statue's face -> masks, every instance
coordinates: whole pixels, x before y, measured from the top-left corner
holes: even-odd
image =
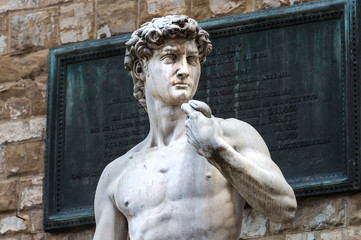
[[[192,99],[196,91],[198,85],[200,74],[200,66],[198,49],[194,40],[180,39],[173,39],[166,42],[163,47],[157,50],[153,50],[153,56],[148,60],[146,73],[145,88],[146,99],[152,96],[154,98],[170,104],[182,103]]]

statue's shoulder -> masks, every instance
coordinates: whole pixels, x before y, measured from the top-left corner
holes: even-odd
[[[227,119],[220,119],[221,125],[223,132],[224,136],[231,145],[237,149],[249,149],[247,148],[257,149],[261,152],[266,153],[264,154],[269,154],[268,149],[263,139],[256,129],[252,126],[246,122],[233,118]]]
[[[257,132],[254,127],[251,126],[251,125],[244,121],[233,118],[223,119],[219,118],[223,132],[226,136],[236,136],[239,134],[246,133],[244,132],[251,133],[257,133]]]

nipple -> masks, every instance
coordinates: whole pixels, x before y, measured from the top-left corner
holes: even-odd
[[[168,168],[163,167],[159,169],[159,172],[162,173],[166,173],[168,170]]]
[[[128,207],[129,203],[129,200],[125,199],[124,202],[124,206],[127,207]]]

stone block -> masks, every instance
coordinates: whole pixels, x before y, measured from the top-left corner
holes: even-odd
[[[5,103],[4,110],[9,113],[10,118],[13,119],[23,119],[29,117],[31,114],[31,101],[30,99],[22,98],[14,98],[12,97]]]
[[[276,8],[278,7],[290,5],[290,0],[255,0],[255,10],[260,10],[270,8]]]
[[[257,212],[251,208],[246,208],[243,214],[242,227],[240,239],[245,239],[265,236],[265,234],[267,230],[267,221],[268,219],[262,214],[258,212]]]
[[[16,144],[7,146],[6,151],[5,162],[6,176],[10,176],[31,173],[37,173],[44,172],[43,167],[45,151],[45,144],[42,142],[29,142],[31,143]]]
[[[348,239],[347,236],[347,232],[344,230],[336,230],[334,231],[325,231],[320,233],[320,240],[343,240]]]
[[[0,235],[17,232],[23,232],[28,229],[28,225],[27,225],[26,221],[23,220],[15,216],[4,215],[0,215]]]
[[[46,7],[56,5],[60,3],[64,3],[74,1],[72,0],[39,0],[39,4],[38,2],[39,7]]]
[[[198,21],[207,19],[211,18],[212,14],[210,7],[210,1],[208,0],[193,0],[192,17],[193,18]]]
[[[29,228],[32,234],[33,232],[34,234],[39,232],[43,232],[43,210],[41,209],[35,209],[37,210],[32,210],[30,214],[29,224]]]
[[[351,226],[360,226],[361,224],[361,193],[356,193],[349,196],[348,201],[348,207],[349,217],[348,215],[349,223],[347,223]]]
[[[283,235],[273,235],[271,236],[267,236],[258,238],[254,238],[257,240],[285,240],[285,236]]]
[[[0,210],[1,212],[5,211],[14,210],[16,209],[16,183],[18,183],[14,180],[9,180],[7,181],[1,181],[0,184]]]
[[[22,67],[21,76],[22,79],[29,79],[33,80],[38,76],[43,75],[48,73],[48,60],[49,50],[47,49],[31,53],[22,58],[20,62]]]
[[[298,233],[290,234],[286,234],[285,239],[286,240],[320,240],[320,236],[319,232],[306,232],[304,233]]]
[[[246,0],[242,1],[236,0],[209,0],[210,4],[210,8],[212,13],[212,17],[217,17],[229,15],[239,14],[244,13],[251,10],[253,6],[253,1],[251,0]]]
[[[41,232],[37,232],[39,233],[34,233],[33,235],[33,239],[31,240],[49,240],[51,236],[51,234],[49,233]]]
[[[69,233],[56,233],[49,235],[46,236],[45,240],[77,240],[76,235],[77,235],[76,233],[72,233],[68,232]]]
[[[2,179],[5,171],[5,160],[6,146],[4,145],[0,145],[0,179]]]
[[[22,81],[12,82],[8,82],[0,84],[0,101],[4,101],[5,102],[11,98],[21,98],[26,96],[26,91],[28,86],[29,88],[28,82],[27,82],[23,80]]]
[[[96,3],[96,8],[97,38],[108,37],[112,35],[117,35],[123,33],[129,32],[133,32],[137,27],[138,11],[138,1],[134,0],[122,0],[118,1],[114,0],[98,0]]]
[[[19,57],[7,56],[0,56],[0,84],[3,82],[19,80],[20,78],[22,68]],[[0,94],[2,90],[1,84],[0,87]]]
[[[23,210],[24,209],[30,209],[38,205],[42,204],[43,190],[42,177],[36,177],[32,179],[23,179],[19,181],[19,209]]]
[[[94,230],[86,230],[81,232],[80,231],[77,235],[77,238],[75,239],[80,240],[92,240],[94,235]]]
[[[6,14],[0,14],[0,55],[8,52],[8,15]]]
[[[60,40],[62,44],[69,43],[78,42],[87,40],[92,39],[93,33],[93,20],[94,16],[93,5],[90,1],[89,3],[75,3],[68,5],[60,6],[59,26],[60,36]]]
[[[273,234],[277,234],[282,233],[286,231],[313,231],[317,230],[330,229],[338,227],[342,227],[346,225],[345,216],[345,209],[346,201],[345,197],[321,197],[317,198],[312,198],[304,199],[298,202],[298,208],[296,212],[294,220],[290,223],[286,224],[275,223],[270,221],[270,232]]]
[[[361,238],[361,227],[352,227],[348,229],[347,230],[347,238],[345,239],[350,240],[360,240]]]
[[[37,8],[39,0],[1,0],[0,7],[0,13],[1,13],[13,10],[19,10],[33,8]]]
[[[52,8],[46,10],[35,12],[19,14],[20,15],[12,15],[10,18],[10,53],[15,54],[30,51],[35,51],[41,49],[49,48],[57,45],[57,19],[58,15],[57,12],[57,8]]]
[[[8,122],[0,123],[0,144],[7,143],[22,141],[32,139],[43,139],[43,135],[45,131],[46,122],[46,118],[42,117],[39,117],[24,121]]]
[[[0,120],[7,119],[23,119],[27,118],[31,116],[44,115],[46,114],[46,94],[44,94],[44,82],[34,81],[28,79],[15,82],[11,82],[0,84]]]
[[[156,17],[160,17],[173,14],[184,15],[191,15],[191,0],[172,0],[168,1],[156,0],[140,0],[140,12],[139,17],[140,21],[140,25],[151,20],[152,18]]]

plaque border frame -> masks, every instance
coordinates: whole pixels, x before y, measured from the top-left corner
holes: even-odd
[[[357,0],[321,0],[319,1],[267,10],[200,21],[200,26],[211,33],[221,28],[225,31],[236,31],[244,26],[250,29],[263,22],[268,24],[264,28],[272,28],[275,24],[287,26],[292,19],[292,14],[300,15],[304,14],[307,21],[307,14],[322,11],[344,11],[345,31],[344,38],[347,48],[343,55],[345,64],[343,67],[348,99],[346,99],[345,113],[347,121],[346,143],[350,146],[345,158],[349,178],[343,181],[323,183],[319,181],[309,187],[295,190],[297,197],[309,196],[339,192],[360,190],[360,120],[361,116],[360,109],[360,81],[361,71],[360,62],[361,56],[360,51],[361,31],[357,31],[360,24],[361,8]],[[94,224],[94,216],[93,209],[88,207],[60,211],[59,206],[61,195],[61,180],[63,168],[62,156],[63,152],[64,111],[64,90],[67,84],[64,80],[66,64],[74,62],[98,58],[102,56],[113,56],[125,51],[124,43],[129,39],[130,33],[109,38],[90,41],[55,47],[49,50],[48,91],[47,99],[48,103],[46,141],[46,157],[44,187],[44,229],[48,230]]]
[[[103,57],[108,57],[125,53],[125,43],[129,38],[131,34],[125,34],[110,38],[84,42],[62,46],[51,48],[49,51],[49,64],[48,103],[47,125],[46,140],[46,154],[45,177],[44,184],[45,188],[44,195],[44,229],[49,230],[68,227],[87,225],[95,223],[94,218],[93,208],[86,207],[75,210],[70,208],[68,211],[60,211],[61,191],[62,185],[61,185],[63,166],[64,128],[65,110],[64,112],[65,96],[65,90],[66,85],[65,78],[66,71],[65,69],[67,64],[82,61],[91,60]]]

